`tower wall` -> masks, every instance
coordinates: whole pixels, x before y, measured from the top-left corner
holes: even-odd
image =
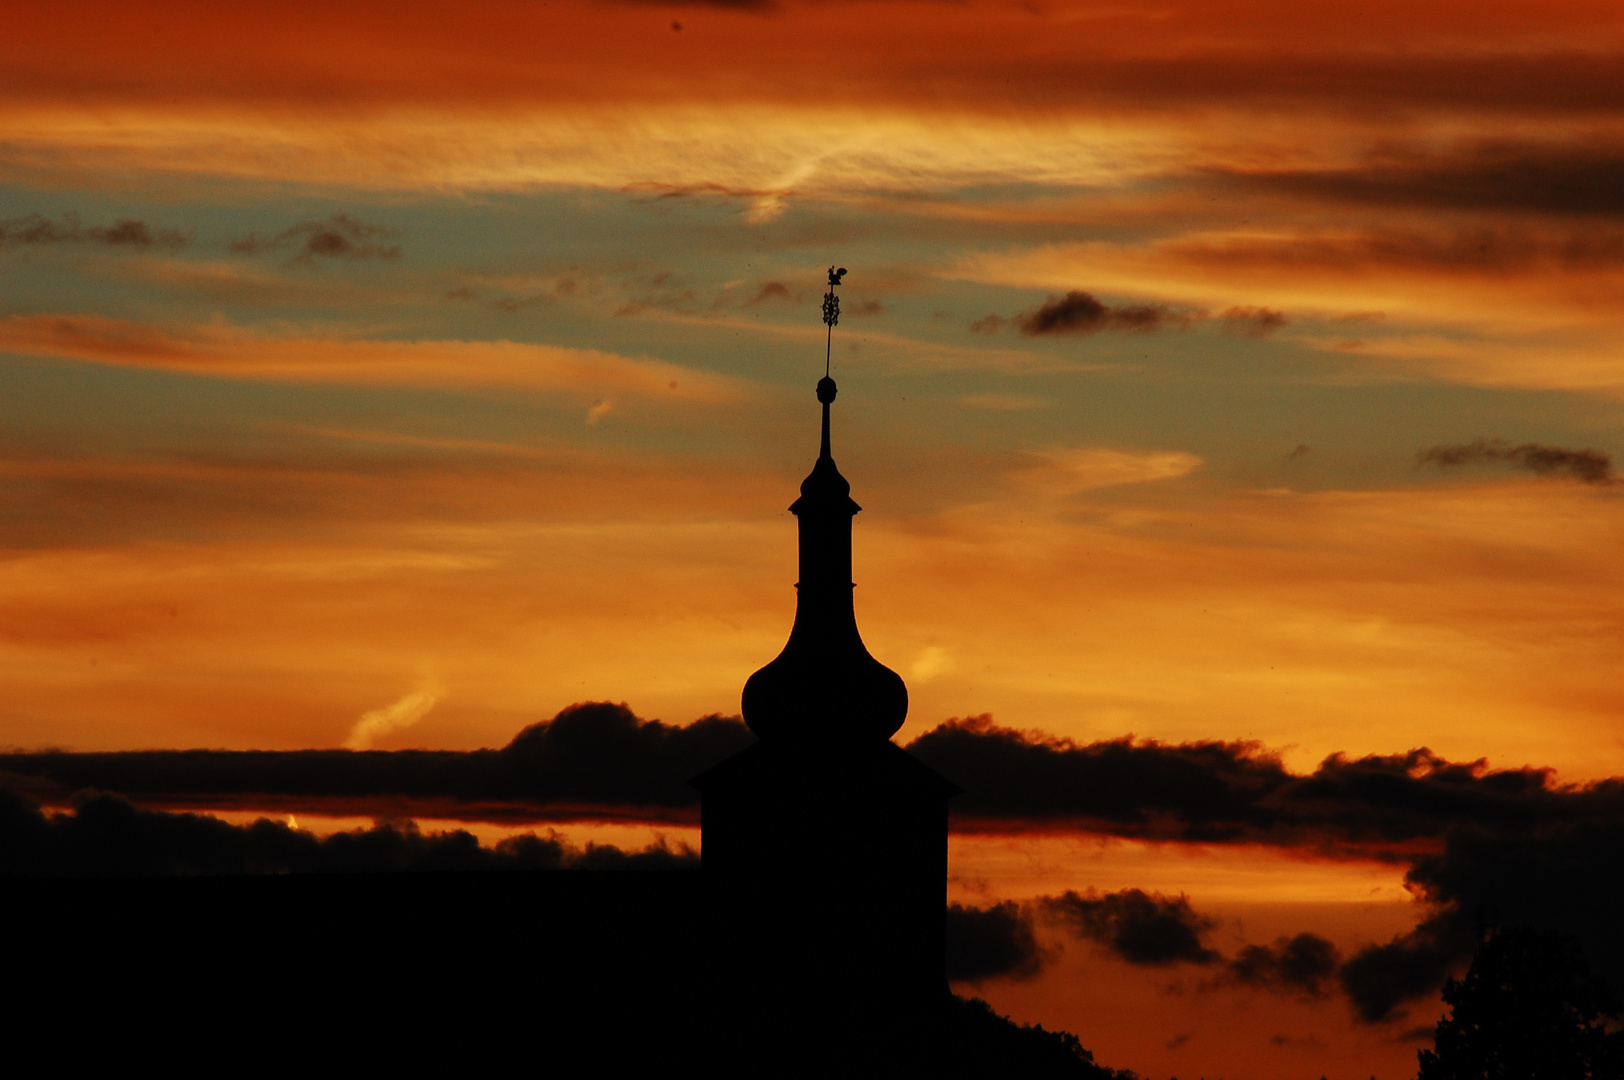
[[[945,898],[947,863],[947,800],[955,789],[889,741],[847,751],[836,758],[801,748],[751,747],[702,779],[702,864],[741,946],[755,957],[742,957],[747,966],[771,965],[810,982],[858,982],[894,993],[945,991]]]

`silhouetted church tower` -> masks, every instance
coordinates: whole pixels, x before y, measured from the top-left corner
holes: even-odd
[[[837,388],[827,372],[816,388],[822,411],[821,453],[790,509],[799,521],[799,577],[795,622],[782,653],[748,679],[743,692],[743,718],[760,741],[693,780],[702,797],[702,865],[713,891],[713,933],[738,982],[733,1004],[777,1031],[811,1026],[839,1041],[888,1032],[903,1044],[933,1039],[929,1021],[947,994],[944,964],[948,800],[960,790],[889,740],[907,716],[908,696],[902,678],[868,654],[855,623],[852,577],[852,518],[860,510],[830,453],[830,412]],[[839,318],[835,287],[846,270],[831,268],[823,315],[831,330]]]

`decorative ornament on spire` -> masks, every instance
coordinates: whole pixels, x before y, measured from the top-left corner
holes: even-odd
[[[832,330],[839,320],[839,298],[834,292],[847,272],[846,268],[838,268],[830,266],[828,272],[829,292],[823,296],[823,321],[828,328],[826,336],[826,379],[830,374],[830,352],[832,345]]]
[[[861,508],[850,497],[850,485],[835,467],[830,446],[830,408],[838,391],[829,371],[832,328],[838,322],[839,306],[835,290],[847,270],[829,267],[829,291],[824,298],[824,321],[831,331],[826,342],[826,375],[817,383],[817,398],[822,406],[822,437],[819,457],[790,510],[798,517],[799,575],[795,621],[788,642],[778,657],[751,676],[744,689],[742,710],[747,724],[763,741],[790,744],[845,744],[889,740],[905,719],[909,700],[902,678],[868,654],[855,623],[852,574],[852,519]]]

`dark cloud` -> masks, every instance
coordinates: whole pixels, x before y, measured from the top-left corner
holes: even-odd
[[[577,849],[557,839],[530,834],[511,837],[488,849],[466,830],[423,834],[414,823],[379,822],[372,827],[320,837],[265,818],[241,827],[211,817],[139,808],[120,796],[89,791],[75,794],[72,813],[47,813],[21,793],[0,789],[0,876],[133,876],[555,869],[676,868],[697,866],[697,855],[685,848],[672,849],[661,843],[635,853],[601,845]]]
[[[1404,1003],[1435,996],[1445,978],[1463,969],[1475,943],[1480,923],[1525,925],[1569,935],[1578,941],[1602,977],[1613,986],[1624,985],[1624,927],[1617,915],[1617,899],[1624,891],[1624,816],[1614,814],[1597,820],[1534,822],[1521,827],[1495,828],[1464,822],[1450,829],[1441,851],[1416,855],[1406,879],[1434,912],[1411,931],[1360,951],[1344,965],[1339,978],[1360,1019],[1371,1023],[1402,1019]]]
[[[525,728],[503,749],[469,751],[146,751],[76,754],[54,752],[0,755],[0,769],[40,791],[44,784],[61,795],[86,788],[116,791],[144,803],[169,806],[302,805],[314,808],[325,800],[386,810],[433,806],[443,813],[465,812],[500,818],[550,808],[564,812],[591,807],[620,814],[635,809],[657,816],[691,814],[697,795],[686,780],[754,740],[740,720],[710,716],[683,727],[638,719],[624,704],[590,703],[568,707],[552,719]]]
[[[296,262],[335,258],[395,260],[401,257],[402,249],[398,245],[384,242],[400,235],[396,229],[365,223],[341,211],[324,222],[312,221],[296,224],[268,238],[262,238],[256,233],[230,244],[230,249],[238,253],[253,254],[294,249]]]
[[[1276,755],[1251,742],[1162,743],[1128,738],[1086,744],[1000,727],[984,716],[949,721],[915,739],[908,749],[965,790],[952,804],[956,827],[965,830],[1069,826],[1128,837],[1199,842],[1247,842],[1407,860],[1418,840],[1440,841],[1452,824],[1470,822],[1493,828],[1519,828],[1542,822],[1624,818],[1624,781],[1560,787],[1545,769],[1488,770],[1484,762],[1454,763],[1423,749],[1351,759],[1332,754],[1307,776],[1289,772]]]
[[[952,981],[976,984],[993,977],[1030,978],[1040,971],[1048,957],[1036,940],[1031,913],[1011,900],[987,908],[950,904],[946,913],[947,943],[947,978]]]
[[[1408,884],[1422,899],[1427,914],[1413,930],[1359,950],[1337,970],[1337,979],[1360,1020],[1373,1023],[1399,1021],[1408,1002],[1431,997],[1471,953],[1477,912],[1574,935],[1609,982],[1624,986],[1624,926],[1613,911],[1624,882],[1624,778],[1561,786],[1543,769],[1488,770],[1483,762],[1454,763],[1424,750],[1351,759],[1333,754],[1308,775],[1289,774],[1276,757],[1249,743],[1158,744],[1119,740],[1084,745],[996,727],[985,717],[943,724],[911,744],[911,751],[965,789],[953,806],[958,829],[1076,827],[1125,836],[1207,842],[1251,842],[1409,863]],[[1242,950],[1220,976],[1282,989],[1322,984],[1329,955],[1311,940],[1294,939],[1298,949]],[[1197,921],[1181,939],[1201,949]],[[1094,915],[1096,927],[1111,927],[1105,913]]]
[[[1169,242],[1162,249],[1169,258],[1192,266],[1229,271],[1246,268],[1272,273],[1324,275],[1366,273],[1379,270],[1477,275],[1545,274],[1556,268],[1583,272],[1598,269],[1615,270],[1624,260],[1624,227],[1598,224],[1584,229],[1550,222],[1539,224],[1497,222],[1465,225],[1445,219],[1425,226],[1402,226],[1261,236],[1234,236],[1217,239],[1195,238]]]
[[[867,299],[853,303],[845,313],[851,315],[860,317],[880,314],[887,310],[879,300]]]
[[[748,303],[755,304],[774,298],[788,302],[794,302],[794,298],[789,288],[781,282],[775,281],[769,281],[762,284],[759,290]]]
[[[1324,201],[1451,210],[1507,211],[1565,215],[1624,216],[1624,146],[1496,142],[1459,147],[1440,153],[1390,147],[1364,165],[1351,168],[1319,171],[1284,171],[1223,174],[1226,178],[1249,187]]]
[[[1283,313],[1264,307],[1231,307],[1220,315],[1220,327],[1222,332],[1229,335],[1256,338],[1263,338],[1286,325],[1288,320]]]
[[[1176,312],[1165,305],[1142,305],[1108,306],[1089,293],[1075,290],[1061,296],[1052,296],[1037,309],[1017,316],[1014,320],[1021,333],[1030,336],[1057,334],[1089,334],[1105,330],[1136,332],[1153,332],[1169,324],[1186,328],[1194,317],[1190,315]]]
[[[1310,933],[1300,933],[1293,937],[1281,937],[1272,945],[1246,945],[1225,965],[1224,980],[1235,984],[1278,992],[1294,993],[1313,998],[1325,997],[1333,986],[1341,958],[1339,951],[1329,940]]]
[[[1406,879],[1439,913],[1416,929],[1423,948],[1435,940],[1437,951],[1449,953],[1451,969],[1465,964],[1479,919],[1505,925],[1525,925],[1569,935],[1581,943],[1587,956],[1610,985],[1624,987],[1624,925],[1618,917],[1618,897],[1624,894],[1624,819],[1543,823],[1523,829],[1495,829],[1465,822],[1450,831],[1442,851],[1417,856]],[[1448,970],[1441,972],[1423,992],[1433,993]]]
[[[187,238],[177,230],[165,228],[154,229],[139,219],[121,219],[109,226],[82,227],[76,216],[70,214],[55,222],[34,213],[23,217],[0,221],[0,246],[74,244],[92,243],[112,247],[142,249],[154,247],[178,248],[187,244]]]
[[[994,334],[1009,322],[1003,317],[996,314],[990,314],[983,318],[973,321],[967,326],[972,333]],[[939,315],[945,315],[945,313],[935,313]]]
[[[1587,484],[1600,485],[1615,483],[1610,455],[1593,449],[1576,450],[1533,443],[1524,443],[1513,446],[1499,439],[1480,439],[1468,444],[1438,445],[1419,451],[1416,456],[1417,466],[1433,464],[1443,467],[1457,467],[1470,464],[1503,463],[1544,476],[1565,475]]]
[[[1219,954],[1204,945],[1203,938],[1217,923],[1193,911],[1186,896],[1170,897],[1133,888],[1107,894],[1067,892],[1060,897],[1046,897],[1040,903],[1043,909],[1075,933],[1107,947],[1112,953],[1131,964],[1161,966],[1180,962],[1206,965],[1219,961]]]
[[[1127,738],[1086,744],[1000,727],[986,716],[945,722],[909,744],[909,751],[965,789],[953,802],[954,828],[960,831],[1072,828],[1132,838],[1209,843],[1255,843],[1408,862],[1420,843],[1440,846],[1451,827],[1466,824],[1501,831],[1624,819],[1624,781],[1558,786],[1544,769],[1489,770],[1483,762],[1453,763],[1424,749],[1352,759],[1333,754],[1309,774],[1290,773],[1276,755],[1251,742],[1164,743]],[[253,799],[347,799],[388,812],[390,799],[433,803],[446,812],[504,814],[579,807],[630,815],[692,814],[698,797],[685,781],[754,740],[740,719],[710,716],[684,726],[637,718],[624,704],[584,703],[525,729],[503,748],[469,751],[138,751],[99,753],[36,752],[0,755],[0,770],[64,794],[84,788],[113,790],[150,805],[223,805]]]
[[[1187,104],[1195,100],[1210,108],[1220,102],[1274,110],[1341,107],[1354,100],[1371,109],[1457,108],[1503,110],[1511,116],[1548,116],[1548,110],[1574,109],[1592,116],[1624,107],[1624,78],[1608,51],[1559,48],[1523,53],[1502,50],[1480,54],[1442,50],[1384,53],[1359,47],[1324,50],[1245,46],[1183,51],[1170,57],[1084,55],[1046,59],[986,49],[980,58],[954,56],[954,90],[980,102],[1016,100],[1029,107],[1042,103],[1080,107],[1083,102],[1120,103],[1144,109],[1153,102]],[[885,74],[917,86],[925,78],[941,78],[939,66],[925,58],[892,66]]]
[[[1343,965],[1338,978],[1359,1020],[1369,1023],[1397,1021],[1408,1015],[1401,1004],[1435,996],[1446,978],[1469,957],[1474,939],[1462,924],[1461,913],[1453,908],[1425,920],[1415,928],[1384,943],[1363,948]]]

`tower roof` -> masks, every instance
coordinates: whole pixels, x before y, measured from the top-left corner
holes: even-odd
[[[795,620],[788,641],[779,656],[751,676],[742,692],[745,723],[765,742],[820,744],[885,741],[900,727],[907,713],[907,689],[900,676],[869,655],[857,629],[853,600],[852,563],[852,517],[862,509],[850,496],[850,484],[837,469],[831,452],[830,417],[838,387],[828,373],[817,383],[817,397],[822,407],[822,435],[819,457],[801,486],[801,496],[789,508],[798,519],[800,572]],[[830,269],[830,292],[824,299],[825,322],[832,328],[839,316],[834,290],[845,270]]]

